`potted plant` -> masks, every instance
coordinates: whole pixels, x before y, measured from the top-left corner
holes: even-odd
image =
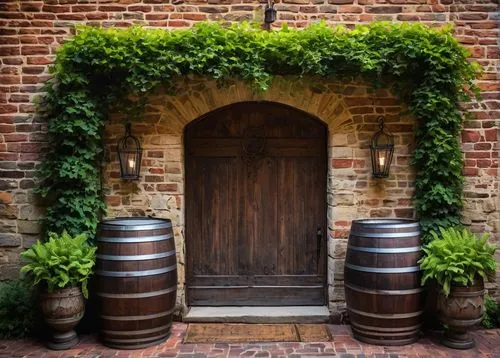
[[[469,328],[482,321],[484,289],[484,279],[492,279],[496,268],[496,263],[493,256],[496,247],[487,243],[488,235],[484,233],[480,239],[466,229],[451,228],[445,229],[441,228],[439,233],[432,232],[433,240],[422,248],[426,255],[418,261],[423,272],[422,286],[430,279],[435,279],[439,287],[437,306],[439,319],[447,328],[442,340],[443,344],[449,347],[459,349],[468,349],[474,347],[474,342],[468,333]]]
[[[40,301],[44,320],[53,330],[51,339],[48,343],[49,348],[56,349],[67,349],[78,343],[78,338],[74,330],[84,313],[84,298],[88,298],[87,282],[95,262],[95,255],[96,247],[88,245],[86,235],[82,234],[72,237],[66,231],[61,234],[49,233],[49,241],[42,243],[38,240],[32,247],[21,254],[27,263],[20,269],[35,285],[39,285],[41,289]]]

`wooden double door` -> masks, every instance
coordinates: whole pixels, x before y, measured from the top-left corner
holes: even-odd
[[[187,265],[186,269],[187,301],[189,305],[218,306],[233,305],[325,305],[326,264],[326,127],[316,119],[291,107],[268,102],[246,102],[228,106],[209,114],[189,125],[185,130],[186,232]]]

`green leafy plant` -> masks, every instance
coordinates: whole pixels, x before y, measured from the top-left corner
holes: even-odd
[[[42,243],[38,241],[31,247],[20,255],[28,262],[22,267],[21,272],[28,274],[28,277],[33,280],[35,285],[40,284],[50,292],[58,288],[64,288],[74,286],[81,286],[85,298],[88,298],[87,282],[89,277],[92,273],[92,269],[95,263],[95,255],[96,247],[88,244],[86,235],[82,234],[72,237],[65,231],[60,235],[53,233],[49,233],[49,241]]]
[[[483,319],[481,324],[485,328],[493,328],[497,327],[498,320],[500,319],[500,304],[496,302],[494,298],[488,295],[485,295],[484,300],[484,306]]]
[[[0,282],[0,338],[4,339],[25,337],[33,333],[36,329],[39,321],[38,306],[38,302],[35,291],[30,284],[22,280],[14,280],[12,281]]]
[[[425,256],[418,261],[423,272],[422,285],[424,285],[428,279],[435,279],[442,288],[443,293],[448,297],[452,283],[466,286],[472,283],[476,277],[481,277],[485,279],[491,279],[495,273],[496,263],[493,257],[496,247],[487,243],[488,236],[485,232],[479,239],[465,227],[463,229],[451,227],[447,229],[440,228],[439,233],[434,231],[431,233],[434,238],[431,242],[424,246],[423,249]]]
[[[213,78],[223,84],[229,77],[244,80],[257,91],[267,91],[274,75],[312,76],[321,80],[349,82],[361,78],[375,87],[386,86],[407,103],[410,111],[418,121],[412,162],[417,171],[414,202],[423,230],[425,240],[431,239],[430,230],[459,224],[462,203],[463,179],[462,173],[463,161],[458,139],[463,117],[458,107],[459,101],[467,101],[477,90],[473,82],[480,72],[479,64],[468,60],[469,52],[459,44],[452,34],[452,27],[430,28],[420,23],[398,23],[376,22],[349,30],[341,26],[331,28],[321,22],[300,30],[284,27],[277,31],[265,31],[246,23],[227,26],[213,22],[200,24],[192,28],[170,31],[135,27],[124,29],[78,28],[78,34],[61,46],[51,70],[53,76],[45,85],[39,112],[47,119],[49,150],[38,172],[40,194],[49,200],[45,223],[48,230],[58,232],[65,229],[72,234],[85,232],[93,239],[99,218],[105,210],[100,181],[103,129],[108,112],[126,108],[125,120],[138,118],[148,93],[160,86],[175,94],[175,80],[180,76],[195,75]]]

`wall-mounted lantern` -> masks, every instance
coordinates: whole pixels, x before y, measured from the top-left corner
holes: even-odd
[[[268,2],[265,7],[264,14],[264,29],[266,30],[270,30],[271,26],[272,23],[276,21],[276,18],[277,12],[273,5],[275,5],[273,0],[268,0]]]
[[[142,149],[138,140],[136,137],[132,136],[131,131],[131,124],[127,123],[125,126],[125,136],[119,140],[117,149],[120,163],[120,175],[121,179],[128,180],[134,180],[139,179],[140,173],[142,153]]]
[[[387,178],[389,175],[389,171],[393,156],[394,148],[394,139],[392,135],[384,131],[384,121],[383,117],[378,117],[379,129],[372,138],[370,146],[371,154],[372,165],[373,175],[376,178]]]

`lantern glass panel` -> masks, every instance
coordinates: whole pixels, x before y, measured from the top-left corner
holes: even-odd
[[[122,179],[128,180],[132,180],[139,179],[140,173],[142,154],[142,149],[138,140],[130,134],[130,125],[127,125],[125,137],[120,140],[118,144],[118,153],[120,164],[120,174]]]
[[[385,178],[389,176],[389,171],[393,156],[394,146],[393,136],[385,132],[384,129],[383,119],[381,118],[379,119],[380,125],[380,129],[374,136],[371,141],[371,145],[370,145],[372,164],[373,176],[377,178]]]

